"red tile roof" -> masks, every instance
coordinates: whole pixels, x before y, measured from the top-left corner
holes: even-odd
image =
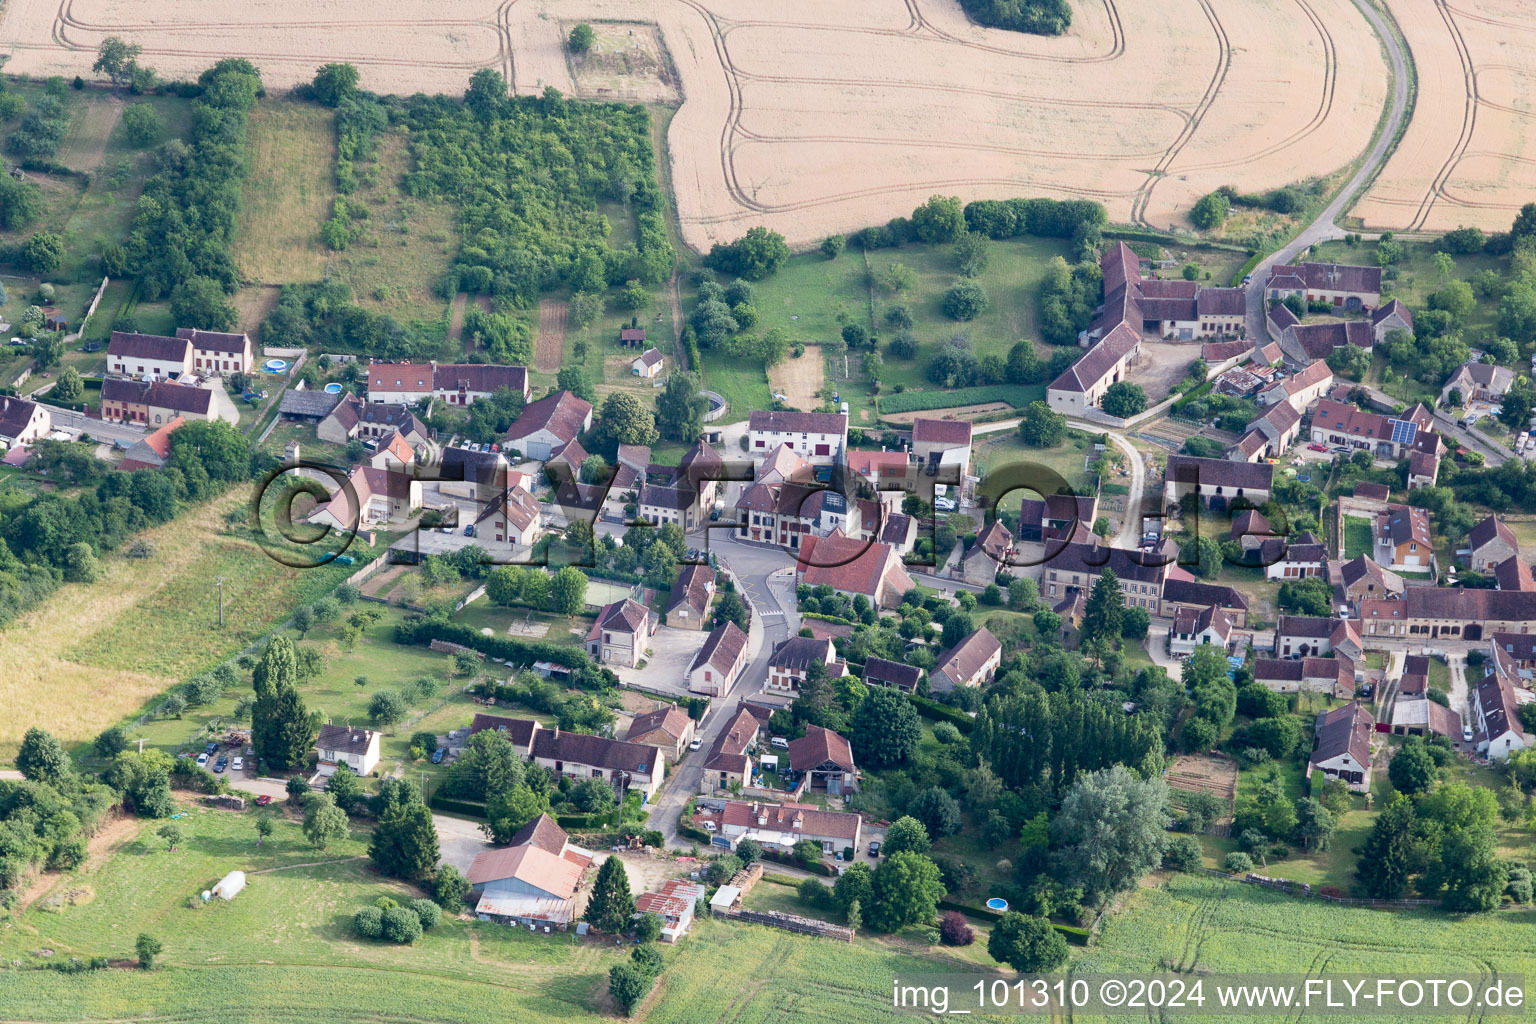
[[[593,410],[591,404],[567,391],[558,391],[525,406],[518,418],[512,425],[507,434],[508,440],[519,440],[545,428],[563,441],[573,440],[582,430],[584,423]]]

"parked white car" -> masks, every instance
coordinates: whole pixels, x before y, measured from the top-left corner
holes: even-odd
[[[231,770],[235,772],[243,771],[243,757],[236,756],[231,763]]]

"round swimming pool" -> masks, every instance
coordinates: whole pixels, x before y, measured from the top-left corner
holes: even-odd
[[[270,373],[284,373],[288,367],[288,361],[276,358],[267,360],[264,364],[264,369]]]
[[[1005,899],[995,897],[987,900],[986,905],[988,909],[1001,912],[1007,911],[1009,904]]]
[[[323,391],[328,394],[339,394],[342,390],[342,384],[333,382],[325,385]]]

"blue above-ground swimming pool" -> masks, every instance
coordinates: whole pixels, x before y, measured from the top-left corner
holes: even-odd
[[[333,382],[325,385],[323,391],[328,394],[339,394],[342,390],[342,384]]]
[[[987,900],[986,903],[987,908],[995,911],[1004,912],[1008,910],[1008,902],[1004,899],[996,897]]]
[[[286,360],[278,359],[268,359],[264,364],[264,370],[269,373],[280,374],[286,371],[289,365]]]

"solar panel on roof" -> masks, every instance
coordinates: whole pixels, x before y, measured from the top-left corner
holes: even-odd
[[[1414,422],[1394,419],[1389,421],[1392,428],[1391,440],[1393,444],[1411,445],[1414,441],[1417,431],[1417,426]]]

